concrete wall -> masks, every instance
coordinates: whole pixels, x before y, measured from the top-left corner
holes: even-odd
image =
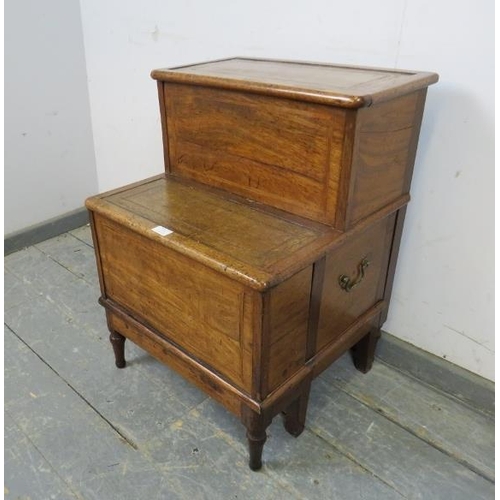
[[[97,192],[97,179],[91,125],[79,0],[6,0],[5,5],[5,233],[9,234],[83,206],[84,197]]]
[[[155,83],[148,77],[151,69],[237,55],[310,60],[434,71],[441,74],[441,82],[429,90],[412,190],[413,199],[408,212],[390,315],[384,328],[400,338],[493,380],[494,333],[493,316],[493,38],[493,1],[367,0],[311,0],[307,2],[273,1],[174,1],[81,0],[99,188],[105,190],[161,172],[163,168],[160,125]]]

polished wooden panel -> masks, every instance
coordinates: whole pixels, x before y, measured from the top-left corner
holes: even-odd
[[[244,354],[241,337],[245,313],[243,309],[244,287],[211,270],[157,244],[111,221],[95,216],[96,233],[99,242],[106,294],[147,324],[165,333],[173,341],[213,367],[217,371],[226,376],[238,386],[251,392],[251,370],[241,368],[245,364],[251,364],[251,357]]]
[[[274,278],[293,274],[301,269],[301,263],[297,261],[297,254],[301,259],[314,254],[339,237],[340,233],[326,226],[294,217],[282,212],[275,214],[266,207],[251,203],[243,199],[225,196],[201,185],[194,185],[181,179],[161,176],[152,178],[118,191],[104,194],[87,200],[87,207],[104,215],[111,220],[129,227],[145,236],[223,273],[247,285],[257,289],[272,286]],[[160,224],[174,232],[164,238],[151,230]]]
[[[321,372],[328,368],[332,363],[372,331],[372,329],[377,327],[380,312],[388,306],[383,301],[379,301],[365,313],[358,317],[352,325],[340,335],[335,338],[313,357],[308,362],[308,366],[311,367],[314,377],[318,376]]]
[[[310,266],[276,287],[269,292],[269,308],[267,312],[269,316],[268,349],[264,354],[267,358],[265,365],[268,369],[262,376],[266,378],[263,393],[263,397],[271,392],[295,373],[305,363],[306,355],[308,324],[312,275],[312,266]]]
[[[278,61],[231,59],[170,70],[156,70],[153,75],[163,87],[160,99],[166,171],[329,225],[344,231],[409,191],[427,85],[437,81],[437,75],[402,71]],[[324,103],[326,94],[331,100]],[[323,98],[315,101],[312,96]]]
[[[347,108],[357,108],[395,97],[432,84],[438,80],[438,75],[434,73],[417,72],[389,69],[347,66],[319,63],[240,58],[234,58],[168,69],[153,70],[151,76],[157,80],[217,87],[276,96],[313,102],[320,102]]]
[[[111,328],[119,332],[149,353],[157,359],[171,367],[210,396],[222,404],[235,415],[240,416],[242,404],[260,414],[260,405],[246,394],[222,378],[212,370],[176,346],[158,332],[145,325],[131,316],[125,311],[111,301],[102,301],[107,310],[108,321]]]
[[[167,127],[166,108],[164,98],[164,86],[161,82],[157,82],[157,86],[160,112],[161,118],[162,134],[163,138],[168,136]],[[170,172],[169,153],[168,145],[168,141],[164,139],[163,144],[163,151],[165,164],[165,168],[166,172]]]
[[[389,304],[390,302],[395,274],[396,267],[400,246],[406,213],[407,207],[405,206],[396,212],[395,228],[391,248],[387,274],[384,290],[384,300]],[[387,307],[381,315],[379,326],[380,327],[385,323],[388,313],[388,309]]]
[[[269,312],[270,316],[269,344],[272,345],[279,342],[293,330],[297,328],[302,329],[307,322],[311,291],[312,273],[312,266],[307,266],[306,268],[274,288],[270,292],[270,308]]]
[[[324,280],[326,260],[326,256],[323,256],[315,262],[313,266],[310,302],[307,337],[306,360],[309,360],[316,352],[317,335],[320,313]]]
[[[352,195],[350,201],[350,212],[347,216],[351,225],[370,214],[380,207],[390,202],[409,191],[409,181],[411,177],[425,99],[425,89],[357,112],[358,113],[355,134],[356,143],[352,157],[354,177],[351,181],[352,187]]]
[[[164,84],[164,90],[169,129],[172,136],[170,143],[177,148],[172,158],[177,168],[188,168],[190,145],[199,146],[204,151],[210,149],[217,153],[222,149],[221,161],[226,156],[233,160],[247,159],[261,165],[284,169],[297,173],[321,183],[327,170],[328,156],[329,127],[333,120],[340,133],[334,138],[338,144],[342,139],[342,133],[344,112],[340,110],[332,112],[332,108],[268,97],[207,88],[197,88],[188,85]],[[203,168],[209,171],[217,166],[207,165]],[[239,168],[234,160],[234,167]]]
[[[395,216],[391,215],[370,227],[356,237],[351,238],[342,246],[328,254],[326,258],[316,343],[317,352],[341,335],[356,319],[382,299],[387,267],[394,228]],[[339,276],[346,275],[353,280],[359,277],[359,263],[366,258],[370,263],[365,272],[365,276],[359,284],[348,293],[339,286]]]
[[[332,216],[326,212],[327,206],[335,206],[337,194],[344,129],[344,110],[263,96],[247,95],[229,91],[174,84],[165,84],[165,99],[170,171],[218,187],[290,212],[324,222],[331,222]]]
[[[356,367],[363,372],[370,370],[380,329],[386,317],[410,184],[427,86],[438,80],[436,74],[294,62],[233,59],[152,72],[158,83],[166,174],[88,200],[104,307],[117,367],[125,367],[124,342],[127,337],[188,378],[239,416],[247,429],[251,469],[260,469],[267,427],[276,414],[284,412],[286,430],[297,437],[303,430],[311,381],[348,349],[352,349]]]

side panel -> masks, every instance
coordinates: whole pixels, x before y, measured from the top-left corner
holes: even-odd
[[[269,368],[263,372],[269,374],[265,381],[263,393],[267,395],[288,379],[305,364],[306,356],[310,298],[311,292],[312,266],[307,267],[270,291],[267,303],[268,307],[266,312],[267,326],[264,330],[264,336],[267,329],[267,347],[264,351],[264,355],[267,359],[267,363],[263,364]]]
[[[348,226],[352,226],[360,220],[393,201],[409,191],[427,89],[424,89],[368,108],[360,109],[357,114],[355,138],[352,161],[351,194],[347,209]]]

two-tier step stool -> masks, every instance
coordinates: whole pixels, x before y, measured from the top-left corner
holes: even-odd
[[[427,88],[438,79],[436,74],[393,70],[237,58],[151,72],[158,83],[165,161],[165,174],[88,199],[102,295],[117,367],[125,367],[124,343],[127,338],[181,374],[238,416],[247,429],[251,469],[259,469],[267,427],[275,415],[283,413],[286,430],[297,437],[304,428],[309,392],[313,379],[350,348],[357,368],[366,373],[372,365],[376,343],[387,314]]]

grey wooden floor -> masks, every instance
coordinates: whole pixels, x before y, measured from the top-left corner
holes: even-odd
[[[244,429],[236,418],[138,348],[127,342],[127,369],[115,369],[103,311],[97,304],[99,292],[89,228],[84,227],[6,257],[5,267],[5,498],[55,499],[273,499],[288,498],[319,499],[491,499],[494,494],[494,428],[493,419],[378,361],[367,376],[355,371],[346,355],[314,382],[306,430],[297,440],[284,432],[279,417],[272,423],[264,453],[264,468],[256,474],[248,470]]]

